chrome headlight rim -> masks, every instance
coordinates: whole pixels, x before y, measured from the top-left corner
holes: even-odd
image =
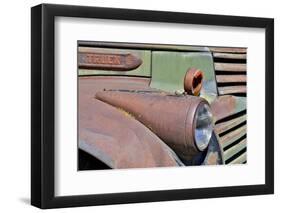
[[[198,106],[195,112],[193,122],[193,135],[194,143],[197,149],[201,152],[205,151],[208,147],[214,130],[213,117],[209,103],[206,101],[202,101]],[[198,129],[199,115],[201,109],[202,112],[202,110],[206,112],[208,114],[203,116],[203,117],[206,116],[205,121],[203,122],[207,122],[204,124],[205,129],[202,129],[199,130],[200,131],[204,133],[202,137],[206,137],[202,139],[205,141],[200,140],[197,135],[196,130],[198,130]],[[208,129],[205,128],[210,128]]]

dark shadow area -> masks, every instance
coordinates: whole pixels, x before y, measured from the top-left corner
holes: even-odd
[[[96,158],[84,151],[79,149],[78,156],[78,170],[98,170],[111,169],[111,168]]]
[[[229,58],[222,58],[214,57],[214,62],[221,63],[245,63],[246,65],[247,61],[246,59]],[[235,55],[234,53],[233,55]]]

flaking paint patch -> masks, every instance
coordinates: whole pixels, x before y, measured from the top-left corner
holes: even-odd
[[[136,118],[130,113],[119,107],[117,109],[123,114],[127,117],[130,117],[134,119]]]

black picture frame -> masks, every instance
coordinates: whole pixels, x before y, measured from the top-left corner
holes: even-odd
[[[107,8],[97,7],[74,6],[46,4],[42,4],[31,8],[31,204],[43,209],[50,208],[69,207],[114,204],[146,202],[208,198],[270,194],[274,193],[274,19],[268,18],[215,15],[171,12]],[[55,114],[54,55],[54,21],[57,16],[68,17],[93,18],[123,20],[170,23],[195,24],[206,25],[231,26],[257,28],[264,28],[266,33],[265,64],[266,77],[265,82],[266,95],[265,100],[266,125],[265,146],[265,184],[258,185],[232,186],[209,188],[168,190],[160,191],[153,191],[122,193],[64,196],[56,197],[54,194],[55,187],[54,152]]]

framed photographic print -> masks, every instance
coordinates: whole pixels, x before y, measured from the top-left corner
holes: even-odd
[[[274,191],[274,20],[269,18],[246,17],[108,8],[43,4],[31,8],[31,59],[32,132],[31,147],[31,204],[41,208],[51,208],[174,200],[268,194]]]

